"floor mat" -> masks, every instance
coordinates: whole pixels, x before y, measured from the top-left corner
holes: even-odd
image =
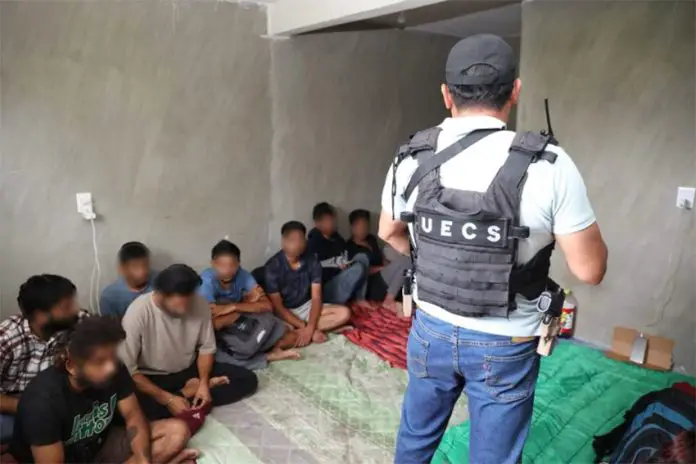
[[[567,342],[559,344],[551,357],[543,358],[535,396],[534,413],[530,435],[525,446],[523,459],[524,463],[591,463],[594,459],[592,436],[605,433],[623,421],[623,413],[641,396],[651,391],[665,388],[680,380],[695,383],[696,379],[679,374],[656,372],[608,359],[598,350]],[[469,422],[448,429],[432,462],[437,464],[454,463],[468,463]]]
[[[374,353],[393,367],[406,369],[406,344],[411,324],[411,318],[398,317],[393,311],[385,308],[367,309],[357,305],[351,307],[353,315],[351,323],[355,329],[344,332],[345,337],[357,345]]]
[[[234,464],[263,464],[230,430],[214,418],[210,416],[208,416],[203,427],[198,432],[189,442],[189,447],[197,449],[201,452],[201,456],[197,461],[198,464],[225,464],[230,463],[230,456],[234,456]]]
[[[244,402],[244,406],[252,409],[275,430],[287,437],[284,444],[276,444],[282,439],[276,438],[271,446],[282,447],[288,457],[287,464],[302,462],[331,463],[366,463],[384,464],[393,462],[394,441],[400,418],[401,402],[407,379],[406,371],[392,368],[374,355],[354,345],[342,336],[332,336],[329,342],[319,345],[311,345],[303,350],[304,359],[300,361],[285,361],[274,363],[266,370],[259,372],[260,388],[258,393]],[[249,449],[260,451],[264,446],[259,440],[271,442],[262,435],[271,435],[269,431],[262,433],[233,429],[236,436],[240,438]],[[467,418],[466,399],[462,397],[450,423],[458,424]],[[293,459],[300,451],[308,453],[312,458]],[[263,457],[262,462],[272,462]]]

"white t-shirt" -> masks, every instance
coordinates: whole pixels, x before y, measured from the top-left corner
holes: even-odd
[[[519,241],[517,263],[522,264],[528,261],[541,249],[553,241],[553,236],[573,233],[586,229],[596,221],[582,177],[568,154],[561,147],[549,146],[547,150],[559,156],[554,164],[544,161],[531,164],[527,172],[528,176],[522,192],[520,218],[521,225],[529,227],[531,237]],[[440,168],[441,184],[447,188],[484,192],[506,159],[515,132],[504,130],[488,136],[444,164]],[[509,314],[509,318],[491,317],[472,318],[455,315],[441,308],[418,299],[416,281],[413,296],[420,309],[441,320],[463,328],[504,336],[529,336],[538,335],[542,316],[536,309],[536,301],[530,301],[517,294],[517,309]],[[445,119],[442,124],[437,146],[438,152],[454,143],[474,130],[505,128],[505,123],[495,118],[487,116],[472,116]],[[403,160],[397,168],[397,193],[394,202],[395,217],[399,218],[403,211],[412,211],[418,194],[417,187],[407,202],[401,197],[418,164],[417,160],[409,157]],[[392,215],[392,167],[389,168],[382,194],[382,210]]]

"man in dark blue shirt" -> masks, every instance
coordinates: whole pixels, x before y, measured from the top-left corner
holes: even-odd
[[[276,315],[295,328],[298,336],[297,345],[301,347],[313,342],[320,343],[326,340],[324,332],[333,330],[346,324],[350,318],[350,310],[345,306],[324,303],[322,293],[322,268],[313,254],[307,252],[306,227],[298,221],[291,221],[281,226],[282,249],[267,261],[265,268],[265,279],[266,291],[273,305]]]
[[[315,224],[315,228],[311,230],[308,236],[308,252],[316,256],[322,267],[323,297],[326,302],[338,304],[343,304],[352,299],[364,304],[366,299],[368,270],[370,266],[369,258],[366,254],[360,253],[354,256],[349,261],[346,241],[336,230],[336,216],[335,209],[329,203],[323,202],[316,205],[313,210],[313,217]]]
[[[129,305],[139,296],[152,291],[152,286],[156,273],[150,269],[150,250],[141,242],[128,242],[120,248],[118,253],[119,269],[120,277],[103,290],[99,302],[100,313],[122,319]]]

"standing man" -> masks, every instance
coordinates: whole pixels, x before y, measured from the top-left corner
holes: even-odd
[[[201,281],[197,273],[191,268],[183,264],[174,264],[159,273],[154,282],[154,291],[138,297],[128,308],[122,322],[127,337],[120,347],[121,358],[133,377],[142,409],[148,419],[155,420],[176,416],[187,411],[232,403],[254,393],[257,387],[257,378],[252,372],[242,367],[217,363],[214,359],[216,346],[210,310],[206,301],[196,293]]]
[[[32,276],[20,287],[17,301],[21,314],[12,316],[0,323],[0,444],[8,441],[12,436],[14,420],[20,398],[29,383],[42,371],[52,364],[57,348],[66,330],[73,328],[80,317],[88,315],[84,312],[79,312],[75,285],[68,279],[59,275],[44,274]]]
[[[514,464],[519,462],[530,425],[539,360],[536,350],[542,317],[536,306],[543,290],[558,291],[548,277],[551,251],[557,241],[573,274],[587,284],[600,284],[606,270],[607,252],[580,174],[567,153],[551,137],[532,133],[516,135],[505,128],[512,108],[518,101],[521,87],[513,50],[499,36],[475,35],[458,42],[449,53],[442,92],[444,105],[452,114],[438,127],[417,133],[400,151],[394,167],[388,172],[383,192],[379,236],[403,254],[409,254],[409,230],[416,250],[414,300],[419,304],[407,346],[409,381],[404,400],[395,458],[397,464],[430,462],[444,432],[457,399],[465,388],[471,420],[470,462],[478,464]],[[396,195],[391,196],[394,177]]]
[[[100,298],[100,311],[102,315],[114,316],[120,320],[128,307],[136,298],[145,293],[151,292],[155,274],[150,268],[150,250],[141,242],[128,242],[121,247],[118,253],[118,259],[119,265],[118,269],[119,275],[118,279],[106,287],[103,291]]]

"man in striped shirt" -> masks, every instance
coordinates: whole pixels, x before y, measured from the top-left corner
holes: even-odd
[[[43,274],[30,277],[20,288],[17,300],[21,312],[0,323],[0,442],[5,442],[11,437],[15,415],[20,396],[32,379],[40,372],[52,365],[54,356],[66,330],[72,328],[85,313],[79,311],[74,284],[66,278],[58,275]]]

